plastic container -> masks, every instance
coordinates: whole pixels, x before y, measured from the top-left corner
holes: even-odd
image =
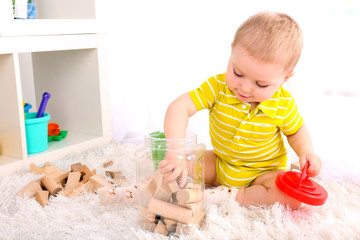
[[[164,133],[159,131],[155,131],[155,132],[150,133],[145,139],[146,142],[148,147],[151,149],[152,158],[154,165],[154,170],[157,170],[158,168],[158,164],[164,159],[166,151],[166,141],[164,141],[165,137],[165,135]]]
[[[200,226],[205,218],[203,206],[204,202],[204,168],[205,144],[197,144],[197,138],[194,133],[188,132],[186,138],[178,139],[166,139],[163,132],[157,131],[149,134],[145,136],[145,146],[138,149],[136,153],[137,165],[137,182],[140,193],[140,203],[139,224],[145,230],[159,233],[165,235],[176,233],[191,234],[195,226]],[[175,161],[184,161],[188,172],[185,185],[181,189],[179,185],[181,176],[174,181],[169,183],[165,180],[167,176],[160,173],[158,169],[158,164],[165,158],[169,158]]]
[[[277,177],[275,182],[278,188],[285,193],[290,196],[297,200],[307,204],[316,206],[323,205],[326,201],[328,194],[326,190],[320,185],[306,175],[307,170],[309,166],[309,162],[308,161],[299,174],[297,171],[291,171],[283,172],[279,173]]]
[[[40,118],[36,118],[37,112],[32,112],[34,113],[25,113],[25,127],[26,133],[27,151],[29,154],[32,153],[36,153],[44,151],[48,148],[48,122],[50,119],[50,115],[44,112],[44,116]]]
[[[28,103],[25,103],[24,108],[24,112],[26,113],[30,112],[29,111],[32,107],[32,105]]]

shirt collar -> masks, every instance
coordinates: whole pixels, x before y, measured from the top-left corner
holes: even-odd
[[[257,108],[267,115],[272,118],[276,118],[275,117],[277,113],[278,107],[279,106],[281,93],[280,88],[274,93],[274,94],[271,98],[258,104]]]

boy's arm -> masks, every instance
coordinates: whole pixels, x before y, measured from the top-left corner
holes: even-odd
[[[184,93],[170,104],[165,115],[164,128],[166,138],[185,138],[185,135],[188,123],[189,118],[197,112],[197,109],[190,96],[189,93]]]
[[[304,124],[297,132],[291,135],[287,136],[288,141],[293,150],[294,150],[299,157],[300,168],[302,169],[305,165],[307,161],[311,164],[310,165],[307,171],[307,175],[311,177],[315,177],[316,176],[320,173],[321,167],[321,161],[319,157],[314,153],[314,150],[311,138],[307,128]]]
[[[184,93],[170,104],[167,110],[165,117],[164,126],[164,130],[166,139],[174,139],[183,138],[185,139],[186,135],[186,131],[189,119],[193,115],[198,111],[189,94],[190,93]],[[185,185],[188,173],[187,170],[187,166],[186,157],[184,153],[177,151],[182,148],[179,142],[178,145],[174,144],[167,146],[167,149],[174,149],[167,152],[163,161],[159,163],[160,172],[164,174],[170,172],[172,173],[165,179],[169,182],[174,181],[177,177],[181,175],[181,180],[178,186],[182,187]]]

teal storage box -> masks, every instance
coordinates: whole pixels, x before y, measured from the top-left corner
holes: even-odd
[[[48,148],[48,122],[50,119],[50,115],[44,112],[44,116],[40,118],[36,118],[37,112],[33,112],[31,113],[25,113],[25,129],[26,133],[27,151],[29,154],[32,153],[36,153],[44,151]]]

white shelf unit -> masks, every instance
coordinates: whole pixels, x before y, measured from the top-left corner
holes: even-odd
[[[36,20],[27,20],[13,19],[11,0],[1,0],[0,5],[0,149],[0,176],[9,174],[18,169],[27,168],[30,163],[41,164],[46,161],[56,160],[70,153],[80,151],[110,141],[112,136],[111,129],[111,119],[109,93],[107,74],[106,38],[101,20],[97,19],[98,0],[64,0],[60,1],[50,0],[37,0],[38,15]],[[22,100],[29,95],[29,91],[34,95],[35,101],[31,103],[33,107],[29,112],[34,112],[38,109],[43,92],[47,91],[52,95],[45,111],[51,115],[50,122],[54,122],[60,125],[60,129],[69,131],[67,137],[60,141],[50,142],[47,151],[34,154],[27,154],[25,127]],[[30,63],[21,61],[25,54],[30,55]]]

